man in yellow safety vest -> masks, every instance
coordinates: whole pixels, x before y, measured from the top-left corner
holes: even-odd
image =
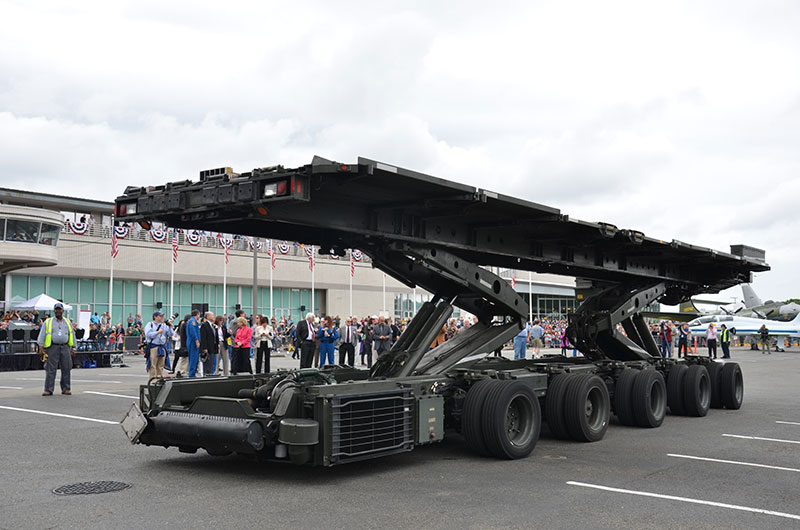
[[[54,308],[55,317],[48,318],[43,324],[40,330],[37,342],[42,355],[47,354],[47,358],[45,366],[46,374],[43,396],[51,396],[53,393],[57,368],[61,368],[61,375],[60,384],[63,395],[71,395],[70,380],[70,374],[72,366],[72,358],[75,354],[74,345],[74,335],[71,322],[63,316],[64,306],[60,303],[55,303]]]

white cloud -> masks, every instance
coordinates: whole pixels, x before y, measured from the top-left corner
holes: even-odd
[[[87,196],[110,200],[127,186],[193,177],[200,169],[230,164],[240,170],[277,162],[288,166],[307,163],[314,153],[344,161],[362,155],[555,206],[576,218],[606,221],[665,239],[673,238],[725,250],[731,242],[763,247],[774,270],[759,277],[755,286],[765,299],[800,295],[794,271],[800,255],[794,242],[800,171],[800,9],[795,2],[570,2],[438,3],[380,2],[293,3],[231,1],[208,7],[192,2],[24,2],[0,0],[5,25],[0,39],[0,166],[4,171],[3,185],[58,192],[79,189]]]

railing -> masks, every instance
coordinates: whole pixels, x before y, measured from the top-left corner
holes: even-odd
[[[185,231],[179,231],[178,236],[178,242],[179,246],[214,248],[220,249],[224,248],[216,233],[208,233],[199,235],[199,241],[197,245],[189,244]],[[111,239],[111,226],[91,223],[83,234],[78,234],[72,231],[65,223],[61,230],[62,234],[73,235],[77,237],[93,237],[107,239]],[[137,226],[128,226],[128,233],[125,238],[117,237],[121,241],[137,241],[166,244],[171,244],[171,236],[167,236],[163,241],[159,242],[154,239],[150,231]],[[285,255],[276,248],[275,252],[277,256],[283,256],[306,257],[304,248],[299,243],[287,242],[289,249]],[[253,252],[248,239],[242,236],[234,235],[231,250]],[[262,240],[262,247],[258,252],[267,254],[267,246]],[[366,263],[372,262],[367,255],[362,255],[361,262]],[[273,240],[273,244],[277,246],[281,241]],[[318,249],[314,249],[319,259]],[[350,260],[346,256],[339,259]]]

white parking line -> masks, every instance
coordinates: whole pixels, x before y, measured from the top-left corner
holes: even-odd
[[[794,425],[800,426],[800,422],[781,421],[776,421],[777,424]]]
[[[722,434],[722,436],[743,439],[766,441],[795,444],[800,444],[800,441],[794,440],[787,440],[770,438],[751,436],[740,435],[730,434]]]
[[[800,469],[775,466],[754,463],[719,459],[686,455],[672,454],[667,454],[667,456],[672,457],[704,461],[722,463],[748,466],[795,472],[800,472]]]
[[[23,387],[9,386],[0,386],[0,389],[23,389]]]
[[[84,391],[83,393],[87,394],[91,394],[105,396],[116,397],[134,399],[138,399],[138,397],[136,396],[123,395],[119,394],[109,393],[90,391]]]
[[[71,379],[72,382],[97,383],[102,383],[119,384],[123,383],[120,381],[98,380]],[[16,378],[16,380],[29,381],[35,381],[44,382],[44,379],[32,378]]]
[[[0,406],[0,409],[4,409],[8,410],[32,413],[37,414],[54,416],[87,421],[95,422],[99,423],[108,424],[118,425],[119,422],[76,416],[64,414],[41,411],[12,407],[4,406]]]
[[[800,520],[800,515],[798,515],[775,511],[710,501],[647,492],[622,489],[599,485],[590,484],[572,481],[569,481],[565,484],[576,486],[632,495],[656,498],[683,502],[724,508],[761,514],[781,517],[796,520]]]

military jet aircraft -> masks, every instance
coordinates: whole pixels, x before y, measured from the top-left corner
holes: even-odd
[[[722,324],[737,336],[753,337],[759,341],[760,327],[765,324],[771,338],[800,338],[800,313],[790,321],[786,322],[772,321],[759,318],[745,317],[737,315],[712,315],[702,316],[690,322],[689,327],[692,334],[704,336],[709,324],[714,323],[718,330]]]
[[[800,312],[800,304],[793,302],[777,302],[770,300],[763,302],[755,292],[750,284],[741,284],[745,301],[731,304],[723,304],[717,301],[700,299],[693,299],[688,302],[680,304],[678,312],[643,312],[642,314],[647,317],[685,322],[705,316],[724,315],[744,317],[771,321],[788,322],[793,320]],[[697,308],[702,304],[716,305],[717,309],[707,310]]]

